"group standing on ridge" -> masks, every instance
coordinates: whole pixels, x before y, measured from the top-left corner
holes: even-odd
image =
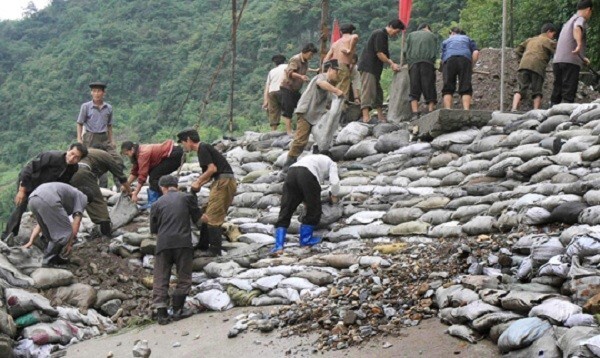
[[[85,210],[103,237],[111,237],[113,230],[107,204],[100,189],[108,185],[107,172],[112,174],[116,188],[135,203],[141,202],[142,189],[148,181],[147,199],[141,209],[150,211],[150,230],[156,237],[153,291],[153,301],[159,323],[164,324],[190,316],[184,305],[190,289],[194,249],[206,250],[213,256],[222,255],[223,225],[237,189],[237,180],[227,158],[210,144],[201,141],[197,128],[188,128],[177,133],[176,138],[150,144],[122,141],[118,154],[113,131],[113,107],[104,100],[107,84],[93,81],[89,85],[92,99],[81,106],[76,122],[76,138],[66,151],[53,150],[40,153],[21,169],[14,201],[15,205],[1,239],[12,243],[19,232],[22,216],[29,206],[37,224],[23,248],[38,245],[43,250],[43,266],[68,265],[67,255],[72,252]],[[378,123],[388,122],[383,109],[384,100],[381,77],[385,65],[396,73],[407,67],[410,86],[408,98],[412,121],[420,117],[419,104],[422,97],[429,113],[437,107],[436,70],[442,72],[443,86],[441,90],[443,108],[452,108],[454,94],[458,93],[463,110],[471,109],[473,89],[472,82],[473,70],[479,58],[479,50],[474,40],[458,27],[452,27],[448,38],[441,43],[428,24],[423,24],[406,36],[400,62],[393,61],[389,48],[389,37],[396,37],[407,28],[402,21],[395,19],[370,34],[362,51],[358,51],[359,36],[353,24],[342,24],[340,38],[332,44],[318,69],[311,69],[309,63],[317,51],[314,44],[308,43],[286,63],[286,56],[277,53],[271,59],[275,67],[269,72],[264,86],[262,107],[267,110],[270,129],[275,132],[282,121],[291,142],[282,168],[283,194],[274,233],[275,245],[270,254],[279,255],[283,253],[290,220],[297,207],[303,203],[307,212],[301,220],[299,244],[303,247],[316,246],[322,239],[313,235],[322,215],[321,186],[328,181],[330,186],[329,200],[335,204],[339,191],[338,165],[324,151],[301,157],[305,150],[312,130],[329,110],[332,96],[346,100],[343,111],[353,106],[360,109],[353,120],[372,124],[371,113],[375,109]],[[539,35],[526,40],[515,49],[520,62],[517,72],[518,88],[513,99],[512,111],[517,111],[522,100],[531,98],[535,109],[542,107],[542,90],[547,66],[553,56],[554,85],[550,103],[574,102],[581,68],[588,65],[586,31],[592,12],[592,0],[580,0],[577,5],[577,11],[562,28],[558,41],[553,41],[559,31],[553,24],[544,24]],[[177,177],[173,175],[184,163],[188,152],[195,152],[201,172],[187,192],[180,191]],[[168,313],[170,273],[175,265],[178,283],[171,297],[172,314]],[[203,186],[210,183],[208,201],[200,204],[197,194]],[[199,243],[194,247],[191,234],[193,225],[201,232]],[[129,157],[131,169],[127,177],[122,156]],[[308,72],[318,72],[311,80]]]

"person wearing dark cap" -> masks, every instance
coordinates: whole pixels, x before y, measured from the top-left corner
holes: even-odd
[[[563,26],[559,36],[553,62],[554,83],[551,98],[551,104],[558,104],[562,102],[570,103],[574,102],[576,96],[579,80],[579,75],[582,65],[590,65],[590,60],[586,57],[587,45],[587,34],[588,24],[592,15],[593,2],[590,0],[580,0],[577,4],[577,11]]]
[[[70,184],[76,188],[81,189],[86,187],[93,191],[93,200],[88,202],[86,209],[92,222],[99,225],[101,234],[105,236],[110,237],[112,231],[111,222],[108,209],[107,204],[101,192],[98,182],[98,178],[110,171],[118,182],[123,185],[123,191],[129,192],[129,186],[127,183],[127,178],[123,172],[122,167],[114,160],[110,154],[103,150],[94,148],[89,148],[87,156],[78,163],[79,167],[78,171],[72,177]]]
[[[269,122],[272,131],[276,131],[280,123],[281,113],[281,101],[280,86],[282,81],[285,76],[285,70],[287,67],[285,55],[274,55],[271,60],[275,65],[275,67],[269,71],[265,85],[263,96],[263,109],[267,110]],[[286,131],[288,135],[292,135],[292,130],[291,121],[287,119],[284,119]]]
[[[168,140],[159,144],[139,144],[128,141],[123,142],[121,146],[121,154],[127,156],[130,160],[132,164],[131,172],[127,181],[127,185],[131,185],[137,178],[138,183],[135,189],[132,193],[132,201],[137,203],[138,199],[138,195],[147,179],[149,179],[148,200],[147,204],[143,209],[149,208],[162,194],[159,189],[158,181],[161,176],[169,174],[177,170],[182,163],[183,154],[183,150],[180,146],[175,146],[173,140]]]
[[[93,201],[93,194],[89,188],[84,187],[79,190],[67,184],[58,182],[50,182],[41,185],[29,195],[29,206],[37,222],[28,242],[22,247],[27,248],[32,246],[41,232],[45,244],[43,266],[60,265],[68,262],[60,256],[64,248],[64,254],[69,255],[80,227],[82,216],[88,202]],[[73,219],[71,223],[70,215]]]
[[[345,97],[348,99],[351,81],[351,75],[350,68],[352,64],[355,53],[356,47],[359,37],[357,34],[352,34],[356,27],[352,24],[344,24],[339,28],[342,35],[340,39],[333,43],[329,51],[324,58],[324,62],[334,59],[338,60],[340,70],[338,76],[338,82],[336,86],[338,88],[342,91]]]
[[[157,236],[153,277],[153,304],[157,311],[157,319],[159,324],[163,325],[169,323],[170,319],[177,320],[189,317],[192,313],[184,307],[186,298],[190,290],[192,282],[192,266],[194,255],[191,233],[190,221],[196,223],[202,215],[195,196],[178,191],[178,179],[171,175],[164,175],[159,180],[158,184],[163,195],[153,205],[150,216],[150,227],[151,233]],[[168,294],[171,272],[174,264],[176,268],[177,278],[177,284],[172,296],[173,317],[169,317],[167,309],[168,305]]]
[[[113,110],[112,106],[104,101],[107,85],[102,82],[93,82],[89,84],[92,100],[82,104],[79,115],[77,119],[77,141],[91,148],[95,145],[99,144],[104,146],[106,150],[121,167],[124,168],[124,164],[121,156],[117,153],[115,145],[113,141]],[[106,175],[100,178],[101,186],[106,187],[107,183]],[[115,177],[115,183],[118,187],[118,181]]]
[[[318,75],[313,78],[302,95],[295,111],[297,118],[297,129],[289,150],[286,162],[282,168],[285,173],[291,164],[295,163],[307,144],[312,128],[327,111],[327,105],[329,101],[329,93],[342,97],[344,92],[335,86],[338,81],[339,64],[337,60],[333,59],[323,64],[325,72]]]
[[[386,119],[382,112],[383,98],[383,91],[380,83],[380,79],[384,64],[389,64],[393,71],[400,71],[400,66],[391,60],[388,45],[389,37],[395,37],[406,27],[398,18],[390,21],[386,27],[373,31],[367,42],[366,46],[363,50],[361,54],[358,66],[361,76],[361,109],[363,122],[369,123],[370,119],[370,109],[377,109],[378,116],[378,120],[385,123]]]
[[[309,62],[317,51],[316,46],[312,43],[306,43],[300,53],[291,57],[285,70],[285,76],[280,86],[281,101],[282,107],[282,116],[287,123],[288,120],[291,124],[291,121],[294,111],[301,96],[300,91],[305,82],[309,82],[309,77],[306,75],[309,69]]]
[[[209,248],[212,253],[216,255],[221,255],[222,241],[222,228],[228,209],[231,205],[237,189],[237,184],[231,167],[224,156],[211,145],[207,143],[201,142],[197,130],[193,129],[186,129],[177,134],[178,141],[186,152],[193,151],[197,152],[198,160],[203,173],[198,178],[191,186],[191,190],[195,192],[199,192],[202,186],[212,180],[208,202],[203,210],[202,223],[207,225]]]
[[[321,185],[328,179],[330,183],[330,199],[335,202],[339,193],[339,180],[337,164],[329,157],[321,154],[306,156],[291,166],[285,180],[283,188],[283,195],[281,201],[281,207],[275,227],[275,245],[271,252],[275,256],[283,252],[287,230],[294,212],[300,204],[304,203],[306,214],[303,218],[300,228],[300,246],[312,246],[319,243],[321,239],[313,236],[314,229],[319,223],[322,214],[321,199]]]
[[[78,169],[78,162],[87,156],[88,152],[87,148],[81,143],[72,143],[66,152],[62,151],[50,151],[42,152],[29,162],[21,171],[19,175],[18,190],[14,200],[16,207],[11,214],[4,231],[2,235],[3,242],[11,235],[16,237],[18,234],[22,215],[27,209],[29,195],[38,187],[44,183],[55,182],[69,183],[69,182]]]

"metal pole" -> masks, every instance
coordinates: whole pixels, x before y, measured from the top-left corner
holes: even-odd
[[[321,35],[320,52],[320,56],[319,63],[321,68],[321,66],[324,58],[328,51],[327,43],[329,38],[329,31],[328,27],[329,17],[329,0],[322,0],[321,5],[322,5],[321,22]]]
[[[500,96],[500,111],[503,112],[504,110],[505,83],[505,58],[506,36],[507,0],[503,0],[502,7],[502,33],[501,56],[501,78],[500,83],[501,81]]]
[[[236,40],[238,20],[237,15],[237,4],[236,0],[232,0],[232,24],[231,41],[232,51],[231,74],[230,104],[229,123],[229,134],[231,135],[233,132],[233,120],[234,98],[235,77],[236,57]]]

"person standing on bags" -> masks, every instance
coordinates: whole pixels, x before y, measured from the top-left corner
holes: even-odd
[[[339,193],[339,180],[337,164],[328,156],[319,154],[305,156],[290,167],[284,183],[280,212],[275,227],[275,246],[270,253],[277,256],[283,252],[287,230],[294,212],[301,203],[305,204],[306,213],[300,227],[300,246],[312,246],[319,243],[321,238],[313,237],[314,228],[319,222],[322,214],[321,199],[321,186],[328,178],[330,185],[331,200],[335,202]]]
[[[419,118],[419,101],[422,94],[428,106],[428,111],[432,112],[435,108],[437,102],[436,77],[435,63],[439,53],[439,43],[436,35],[432,33],[428,24],[421,24],[416,31],[412,32],[407,36],[404,51],[404,56],[409,67],[410,85],[410,92],[409,96],[413,120]]]
[[[178,141],[182,146],[186,152],[191,151],[196,151],[202,172],[200,176],[191,186],[191,190],[198,193],[203,185],[213,180],[210,186],[210,192],[207,205],[203,210],[203,214],[201,219],[202,223],[207,225],[207,229],[209,241],[209,249],[214,255],[221,256],[222,242],[222,228],[228,209],[232,202],[237,189],[237,184],[231,167],[224,156],[209,144],[200,141],[198,132],[194,129],[185,129],[177,134]]]
[[[117,180],[122,186],[122,190],[127,193],[131,192],[127,182],[127,178],[123,172],[122,166],[113,159],[112,155],[100,149],[90,148],[87,156],[78,163],[79,167],[78,171],[74,174],[70,182],[71,185],[78,189],[86,187],[93,191],[93,200],[88,202],[86,209],[92,222],[100,226],[100,231],[102,235],[110,237],[112,230],[111,222],[106,201],[104,199],[98,183],[99,178],[110,171]]]
[[[338,82],[336,87],[343,91],[344,96],[348,98],[350,93],[351,77],[351,67],[355,53],[356,48],[359,38],[358,34],[352,34],[356,27],[351,24],[345,24],[340,27],[340,31],[342,35],[336,42],[332,44],[330,49],[323,60],[324,63],[332,59],[337,59],[340,69],[338,77]]]
[[[453,95],[456,90],[456,83],[458,80],[458,94],[460,95],[463,109],[468,110],[470,109],[473,90],[472,87],[472,79],[473,67],[479,59],[479,51],[475,42],[470,38],[458,27],[451,28],[450,37],[442,42],[442,53],[441,58],[443,65],[442,69],[443,73],[443,86],[442,90],[443,100],[443,105],[445,109],[451,109]]]
[[[139,144],[128,141],[122,143],[121,148],[121,154],[128,156],[133,164],[130,175],[127,181],[127,185],[131,185],[137,178],[138,184],[132,194],[132,201],[137,203],[138,199],[138,195],[146,181],[149,177],[148,202],[144,208],[149,208],[162,195],[158,185],[159,178],[164,175],[170,174],[178,169],[182,162],[183,155],[183,151],[181,147],[175,146],[173,140],[167,140],[160,144]]]
[[[591,61],[586,57],[587,43],[587,33],[588,23],[592,17],[592,0],[582,0],[577,3],[577,13],[572,16],[563,27],[559,36],[553,62],[554,83],[551,98],[551,105],[558,104],[562,102],[569,103],[573,103],[575,98],[578,87],[580,70],[583,65],[589,65]]]
[[[153,276],[153,304],[157,311],[157,320],[160,325],[168,324],[171,318],[176,321],[191,316],[191,312],[184,308],[186,298],[189,293],[192,282],[192,266],[194,255],[191,233],[190,220],[195,223],[200,219],[201,213],[195,196],[178,191],[178,179],[170,174],[160,177],[158,184],[163,195],[153,205],[150,216],[150,227],[151,233],[157,235]],[[169,317],[167,310],[168,304],[168,292],[171,273],[174,264],[176,268],[177,278],[177,284],[172,297],[173,316]]]
[[[57,151],[52,151],[42,152],[28,163],[21,171],[19,175],[18,190],[14,200],[16,207],[12,212],[2,235],[2,240],[5,241],[11,235],[15,237],[18,235],[22,215],[27,210],[28,198],[35,189],[42,184],[50,182],[56,182],[69,183],[72,177],[78,169],[77,163],[82,159],[86,157],[88,152],[87,148],[82,143],[72,143],[67,152]]]
[[[33,191],[29,197],[29,207],[36,219],[37,224],[32,233],[29,242],[22,247],[27,248],[31,247],[38,236],[42,234],[46,245],[44,249],[43,266],[60,265],[69,262],[60,256],[64,247],[66,256],[70,253],[80,227],[82,216],[88,202],[94,200],[90,188],[83,187],[81,191],[68,184],[57,182],[50,182],[41,185]],[[71,223],[69,215],[74,219]]]
[[[113,139],[113,109],[111,105],[103,100],[106,93],[106,83],[100,82],[93,82],[89,84],[92,100],[82,104],[79,115],[77,119],[77,141],[89,148],[96,146],[102,146],[112,156],[114,161],[124,170],[124,164],[121,156],[117,153]],[[107,179],[105,175],[100,178],[100,185],[107,188]],[[118,178],[115,177],[115,183],[118,187]]]
[[[302,95],[295,112],[297,116],[297,129],[285,162],[283,168],[283,172],[287,171],[291,164],[295,163],[307,144],[312,128],[327,111],[327,106],[329,98],[329,94],[332,93],[338,96],[343,96],[343,91],[335,86],[338,80],[339,65],[336,59],[324,63],[325,73],[322,73],[313,78]]]
[[[285,76],[285,70],[287,67],[285,56],[279,54],[273,56],[271,60],[276,66],[270,70],[267,77],[263,94],[263,109],[267,110],[269,122],[272,131],[276,131],[280,123],[282,107],[281,106],[281,99],[280,86]],[[291,136],[292,132],[291,120],[284,120],[287,134]]]

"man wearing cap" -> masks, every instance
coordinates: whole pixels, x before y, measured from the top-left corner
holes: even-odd
[[[16,207],[11,214],[7,223],[5,230],[2,234],[2,240],[6,240],[9,235],[17,236],[18,234],[22,215],[27,209],[29,195],[39,186],[45,183],[52,182],[58,182],[69,183],[72,177],[78,169],[77,163],[82,159],[86,157],[88,152],[87,148],[82,143],[72,143],[67,152],[59,151],[52,151],[42,152],[28,163],[21,171],[19,175],[18,191],[14,200]]]
[[[366,47],[361,54],[358,66],[361,73],[361,107],[363,122],[367,123],[371,120],[369,114],[371,109],[377,109],[378,117],[379,121],[387,121],[382,111],[383,99],[383,91],[380,83],[380,79],[384,64],[389,64],[393,71],[400,71],[400,66],[391,60],[388,45],[389,37],[396,37],[401,31],[405,29],[405,25],[398,18],[390,21],[386,27],[381,29],[375,30],[368,39]]]
[[[29,207],[36,219],[37,224],[32,233],[29,242],[22,247],[30,248],[41,232],[47,245],[44,250],[43,264],[44,266],[67,263],[60,255],[64,247],[66,256],[70,253],[80,227],[82,216],[86,206],[94,197],[88,188],[82,188],[83,192],[67,184],[58,182],[49,182],[41,185],[29,195]],[[73,218],[72,223],[69,216]]]
[[[285,70],[285,76],[280,86],[281,101],[282,107],[282,116],[286,122],[289,121],[290,123],[295,109],[301,96],[300,90],[305,82],[309,82],[309,78],[306,74],[309,69],[309,62],[317,51],[316,47],[313,43],[309,43],[303,46],[302,52],[292,57],[291,58]]]
[[[97,145],[102,145],[106,150],[121,167],[124,168],[123,160],[117,152],[113,140],[112,126],[113,120],[113,107],[108,103],[104,102],[106,84],[102,82],[93,82],[89,84],[91,91],[92,100],[82,104],[79,115],[77,119],[77,141],[89,147]],[[107,182],[105,176],[101,180],[101,185],[106,187]],[[115,184],[117,184],[117,178],[115,178]]]
[[[275,65],[275,67],[269,71],[264,90],[263,97],[263,109],[267,110],[270,126],[272,131],[276,131],[279,125],[281,116],[281,101],[280,86],[282,81],[285,76],[285,70],[287,67],[285,56],[278,54],[280,55],[274,55],[271,60]],[[291,121],[287,118],[284,119],[287,134],[292,136],[292,130]]]
[[[164,175],[170,174],[178,169],[182,162],[183,154],[183,150],[180,146],[175,146],[173,140],[168,140],[159,144],[140,144],[129,141],[123,142],[121,146],[121,153],[129,158],[132,164],[131,172],[126,185],[130,185],[137,179],[138,183],[135,190],[132,193],[132,201],[137,203],[138,199],[138,195],[147,179],[149,179],[148,202],[144,209],[148,208],[163,194],[160,191],[158,183],[160,177]]]
[[[330,183],[330,194],[332,202],[336,202],[339,191],[339,180],[337,164],[326,155],[318,154],[304,157],[296,163],[291,166],[285,180],[279,216],[275,225],[276,229],[275,236],[275,246],[271,253],[277,256],[283,252],[287,230],[294,212],[300,203],[304,203],[306,211],[300,227],[300,246],[313,246],[322,240],[313,236],[314,228],[319,222],[322,214],[321,201],[321,186],[327,178]]]
[[[339,62],[334,59],[328,61],[323,65],[326,73],[321,73],[313,78],[302,95],[295,111],[297,118],[297,129],[289,150],[286,162],[282,170],[286,172],[290,165],[295,163],[307,144],[312,128],[327,111],[327,106],[330,92],[338,96],[343,96],[343,91],[335,86],[338,81]]]
[[[220,153],[211,145],[200,141],[198,132],[194,129],[186,129],[177,134],[178,141],[186,152],[193,151],[197,151],[198,159],[202,172],[199,177],[191,186],[192,191],[199,192],[202,186],[212,180],[208,202],[202,216],[202,223],[208,226],[207,230],[209,238],[209,248],[212,253],[216,255],[221,255],[222,239],[222,228],[228,209],[232,202],[237,189],[237,184],[231,167],[224,156]]]
[[[78,189],[86,187],[92,191],[93,196],[93,200],[88,202],[86,209],[92,222],[99,225],[102,235],[110,237],[112,231],[111,227],[111,223],[106,201],[104,199],[98,184],[98,178],[110,171],[113,175],[123,187],[124,192],[129,192],[130,190],[126,177],[121,166],[114,160],[110,154],[105,151],[94,148],[89,148],[87,156],[78,163],[79,168],[70,181],[71,185]]]
[[[153,304],[157,311],[157,319],[159,324],[163,325],[169,323],[170,319],[177,320],[189,317],[192,313],[183,308],[192,283],[192,265],[194,254],[191,235],[190,220],[195,223],[200,219],[201,214],[196,197],[179,191],[177,178],[171,175],[165,175],[160,178],[158,184],[163,195],[153,206],[150,217],[150,227],[151,233],[157,235],[153,276]],[[176,265],[177,283],[172,298],[173,316],[169,317],[167,310],[168,304],[168,294],[172,265]]]
[[[333,43],[329,51],[324,58],[324,63],[332,59],[337,59],[339,64],[340,70],[339,69],[337,88],[341,89],[345,97],[349,98],[349,93],[351,81],[351,75],[350,68],[352,64],[355,53],[356,45],[358,41],[359,37],[357,34],[352,34],[356,27],[352,24],[345,24],[340,27],[340,31],[342,35],[340,39]]]

